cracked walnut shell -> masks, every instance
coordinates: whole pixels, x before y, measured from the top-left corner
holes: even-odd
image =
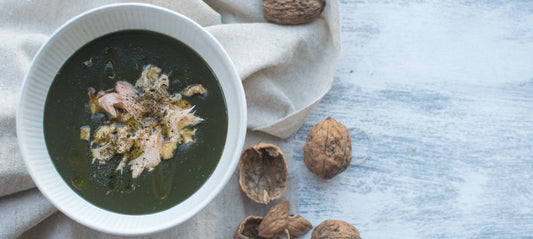
[[[264,217],[249,216],[242,221],[238,226],[234,234],[233,239],[263,239],[265,238],[258,235],[258,228],[262,221]],[[277,234],[272,235],[271,239],[290,239],[289,231],[285,229]]]
[[[305,234],[310,231],[313,227],[311,223],[300,215],[290,215],[288,219],[288,224],[287,228],[291,237],[299,237]]]
[[[304,161],[308,169],[312,172],[324,179],[331,179],[345,170],[351,164],[351,137],[347,128],[329,116],[327,119],[316,124],[309,133],[304,148]]]
[[[326,4],[325,0],[263,0],[262,6],[263,10],[263,14],[268,21],[279,24],[288,25],[304,24],[310,22],[321,14]]]
[[[290,205],[288,200],[284,197],[275,205],[271,207],[267,213],[264,217],[261,223],[258,228],[258,235],[266,238],[270,238],[274,235],[283,231],[287,228],[288,224],[289,210]]]
[[[325,220],[314,229],[311,236],[311,239],[340,239],[338,238],[347,239],[361,239],[359,232],[354,226],[343,221],[339,220]]]
[[[239,183],[244,193],[252,200],[258,203],[267,204],[271,201],[281,197],[281,195],[285,192],[288,173],[287,163],[283,152],[275,145],[260,142],[244,149],[241,155],[239,163]]]

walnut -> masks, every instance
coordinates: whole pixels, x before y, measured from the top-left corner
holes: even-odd
[[[340,220],[325,220],[314,229],[311,236],[311,239],[335,239],[339,238],[348,239],[361,239],[359,232],[355,227],[348,223]]]
[[[85,125],[80,128],[80,139],[88,141],[90,141],[90,130],[91,130],[90,126],[86,125]]]
[[[326,3],[325,0],[263,0],[262,6],[264,15],[267,20],[274,23],[286,25],[291,25],[302,24],[310,22],[315,18],[320,15],[324,8]]]
[[[234,235],[234,239],[243,239],[282,238],[293,238],[301,236],[307,233],[313,226],[304,218],[298,215],[289,215],[289,211],[290,203],[286,198],[282,198],[278,203],[271,207],[264,217],[249,216],[242,221],[237,228]]]
[[[177,146],[177,142],[175,141],[167,141],[169,142],[164,142],[162,146],[161,157],[164,159],[170,159],[174,157],[174,151],[176,150]]]
[[[258,235],[266,238],[270,238],[274,235],[287,229],[288,224],[289,208],[289,202],[284,196],[276,205],[272,206],[264,217],[261,223],[258,228]]]
[[[309,221],[302,217],[298,215],[290,215],[288,218],[288,224],[287,228],[291,237],[299,237],[305,234],[314,227],[312,225]]]
[[[192,85],[183,90],[182,93],[184,96],[188,96],[188,97],[192,96],[196,94],[202,95],[208,92],[207,91],[203,86],[204,85],[198,84],[194,84],[196,85]]]
[[[275,145],[260,142],[244,149],[241,155],[239,165],[239,183],[242,189],[250,199],[258,203],[267,204],[271,201],[281,197],[281,195],[286,191],[286,183],[288,175],[288,170],[286,160],[282,151]]]
[[[259,236],[258,233],[258,228],[261,223],[263,219],[262,217],[250,216],[241,221],[241,222],[238,226],[234,234],[233,238],[236,239],[264,239],[264,237]],[[282,231],[272,236],[271,238],[276,239],[290,239],[290,237],[289,233],[287,229],[285,229]]]
[[[345,170],[351,164],[351,137],[347,128],[329,116],[327,119],[316,124],[309,133],[304,148],[304,161],[308,169],[312,172],[324,179],[331,179]]]

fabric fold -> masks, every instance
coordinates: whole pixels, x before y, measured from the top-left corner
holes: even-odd
[[[258,22],[265,22],[262,12],[262,1],[248,0],[204,0],[209,6],[217,12],[221,14],[222,19],[222,23],[227,24],[249,22],[247,23]]]
[[[340,21],[338,0],[328,0],[323,14],[311,23],[297,26],[282,26],[266,22],[263,16],[261,1],[239,0],[143,0],[137,1],[157,5],[181,13],[203,26],[220,42],[234,63],[244,86],[248,108],[248,125],[247,144],[253,144],[257,140],[266,140],[280,145],[297,130],[314,107],[329,90],[340,54]],[[4,77],[0,79],[0,162],[0,199],[0,238],[13,238],[38,224],[35,228],[23,235],[30,238],[41,233],[47,238],[79,236],[116,238],[89,229],[72,221],[59,212],[47,219],[56,210],[35,187],[24,165],[17,143],[15,128],[16,107],[21,84],[33,57],[41,46],[55,30],[68,20],[88,10],[108,4],[126,2],[132,2],[127,0],[100,0],[73,3],[65,0],[5,0],[0,3],[0,71]],[[256,205],[242,195],[234,177],[220,195],[208,207],[186,223],[153,236],[164,239],[170,235],[194,236],[201,228],[201,224],[206,223],[215,230],[223,230],[223,235],[209,231],[202,234],[203,238],[228,238],[240,220],[251,213],[263,213],[268,208]],[[293,191],[285,193],[298,203],[294,178],[289,176]],[[235,195],[239,195],[240,200],[235,200]],[[231,213],[231,220],[226,219]]]
[[[245,89],[248,108],[248,128],[261,131],[282,138],[286,138],[295,133],[309,113],[311,108],[329,91],[336,68],[336,63],[340,55],[340,45],[333,44],[340,37],[331,35],[331,29],[338,29],[338,25],[328,23],[325,18],[320,18],[308,24],[296,26],[282,26],[269,23],[241,23],[216,25],[207,28],[209,32],[215,36],[231,57],[242,80]],[[336,4],[329,4],[333,8]]]
[[[21,235],[22,233],[36,225],[56,211],[55,207],[36,189],[31,189],[21,192],[0,198],[0,215],[2,215],[0,226],[0,238],[15,238]]]

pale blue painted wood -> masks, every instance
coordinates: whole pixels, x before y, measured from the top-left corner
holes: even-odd
[[[315,225],[328,218],[344,220],[358,227],[363,238],[533,238],[533,1],[370,1],[342,0],[341,4],[343,52],[332,89],[308,118],[303,126],[289,142],[292,146],[298,182],[299,212]],[[374,140],[373,152],[370,158],[360,166],[353,166],[333,180],[325,181],[310,173],[304,165],[302,148],[307,134],[313,125],[331,115],[348,127],[357,126],[369,132]],[[355,160],[363,158],[368,147],[365,135],[355,127],[352,131]]]

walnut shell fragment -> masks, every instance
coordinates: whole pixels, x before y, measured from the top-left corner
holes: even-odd
[[[258,228],[261,223],[263,219],[262,217],[250,216],[241,221],[241,222],[238,226],[234,234],[233,238],[236,239],[265,239],[265,238],[258,235]],[[276,239],[290,239],[289,231],[286,229],[276,234],[271,237],[271,238]]]
[[[288,218],[288,224],[287,228],[291,237],[299,237],[305,234],[310,231],[313,227],[311,223],[309,221],[302,217],[298,215],[290,215]]]
[[[316,124],[309,133],[304,148],[304,161],[308,169],[312,172],[324,179],[331,179],[345,170],[351,164],[351,137],[347,128],[329,116],[327,119]]]
[[[284,25],[293,25],[309,23],[318,16],[320,15],[324,8],[326,3],[325,0],[263,0],[262,6],[263,8],[263,13],[266,19],[271,22]]]
[[[288,174],[288,170],[286,160],[282,151],[275,145],[260,142],[244,149],[241,155],[239,165],[239,183],[241,188],[250,199],[258,203],[267,204],[271,201],[280,198],[285,191]]]
[[[314,229],[311,236],[311,239],[340,239],[338,238],[347,239],[361,239],[359,232],[354,226],[343,221],[339,220],[325,220]]]
[[[284,197],[275,205],[271,207],[267,213],[264,217],[261,223],[258,228],[258,235],[266,238],[270,238],[274,235],[287,229],[288,224],[289,210],[289,201]]]

